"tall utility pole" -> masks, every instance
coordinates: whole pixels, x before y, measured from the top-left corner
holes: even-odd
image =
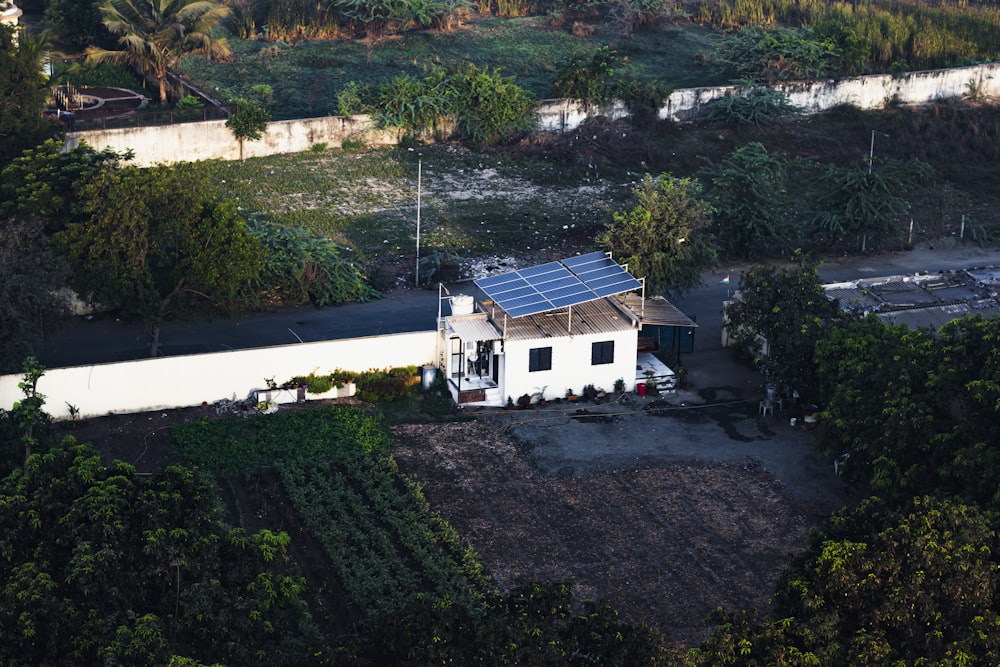
[[[421,205],[421,191],[422,169],[422,157],[418,153],[418,177],[417,200],[416,233],[416,253],[415,276],[415,287],[419,287],[419,272],[420,250]]]

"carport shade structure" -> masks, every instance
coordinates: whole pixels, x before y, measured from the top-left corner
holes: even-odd
[[[480,289],[509,316],[516,318],[572,306],[600,299],[620,293],[643,289],[644,283],[634,277],[604,252],[594,252],[478,280],[474,283]]]

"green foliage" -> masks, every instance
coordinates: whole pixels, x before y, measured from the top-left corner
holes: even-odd
[[[10,216],[23,219],[32,218],[45,220],[49,232],[62,230],[69,222],[80,221],[85,217],[83,204],[75,194],[104,170],[115,168],[132,157],[131,152],[117,153],[109,149],[96,151],[84,143],[64,153],[62,141],[50,139],[21,154],[0,171],[0,217]]]
[[[4,341],[0,349],[0,372],[14,371],[26,356],[37,352],[45,336],[51,334],[71,312],[65,291],[69,278],[69,268],[65,260],[52,250],[49,239],[44,235],[41,222],[36,220],[0,219],[0,274],[3,278],[0,282],[0,340]]]
[[[534,128],[534,104],[529,95],[498,70],[482,69],[469,64],[452,74],[438,67],[421,81],[405,75],[373,90],[354,85],[344,91],[339,99],[339,112],[370,113],[379,127],[397,127],[413,138],[440,135],[450,120],[454,125],[459,140],[479,146],[509,143]]]
[[[259,241],[249,233],[231,202],[220,202],[212,197],[207,182],[195,168],[180,165],[142,170],[131,167],[101,171],[81,192],[88,218],[71,224],[55,238],[73,265],[79,293],[120,309],[124,316],[142,321],[152,330],[151,355],[156,356],[160,322],[169,315],[185,316],[200,308],[231,309],[236,303],[239,289],[259,274],[263,252]]]
[[[932,181],[935,174],[929,165],[917,159],[906,163],[865,158],[845,168],[829,166],[823,179],[825,190],[818,199],[820,210],[815,217],[815,222],[834,242],[849,236],[863,236],[872,244],[866,247],[878,248],[878,243],[896,232],[898,219],[909,211],[909,202],[903,197],[918,186]],[[874,161],[880,164],[875,168]]]
[[[440,600],[466,608],[479,615],[484,611],[483,596],[493,588],[475,553],[464,547],[454,529],[431,509],[418,486],[399,474],[395,461],[390,456],[357,458],[348,465],[292,463],[279,467],[281,479],[292,506],[306,528],[327,554],[334,573],[346,592],[351,611],[363,621],[369,622],[395,614],[420,599]]]
[[[219,522],[213,493],[188,470],[171,466],[141,477],[125,462],[102,466],[99,452],[70,439],[50,452],[31,457],[26,471],[16,470],[0,483],[0,578],[5,582],[0,594],[0,660],[10,665],[166,664],[172,655],[194,656],[202,663],[253,664],[264,654],[275,665],[307,664],[320,645],[300,597],[305,583],[289,571],[287,534],[267,531],[251,534],[226,528]]]
[[[732,79],[756,81],[771,84],[780,81],[808,80],[841,74],[841,54],[833,40],[819,38],[812,30],[791,30],[779,28],[764,29],[753,25],[730,35],[719,44],[713,58],[713,64]]]
[[[44,452],[52,445],[53,430],[51,416],[43,410],[46,397],[37,390],[38,381],[46,373],[35,357],[28,356],[24,359],[22,365],[23,376],[18,386],[24,396],[21,400],[14,402],[10,411],[0,411],[0,474],[5,475],[19,463],[23,463],[26,468],[32,455]]]
[[[204,420],[178,426],[171,430],[170,438],[178,447],[179,455],[186,465],[216,473],[235,474],[257,470],[260,466],[326,462],[349,463],[359,458],[385,456],[391,451],[393,444],[389,433],[380,421],[353,408],[332,407],[293,413],[280,412],[263,418],[249,419]]]
[[[158,84],[160,104],[166,104],[168,100],[167,74],[187,55],[197,53],[209,57],[224,57],[230,53],[228,44],[224,38],[216,39],[213,35],[213,28],[229,14],[229,8],[217,0],[106,0],[100,7],[104,25],[117,39],[120,50],[110,50],[91,45],[86,49],[88,65],[104,62],[127,64],[148,79]]]
[[[243,98],[238,98],[232,101],[232,112],[226,121],[226,126],[240,143],[240,160],[243,161],[243,147],[246,140],[255,141],[261,139],[271,118],[269,112],[254,101]]]
[[[199,97],[192,95],[186,95],[178,99],[175,105],[175,109],[179,110],[196,109],[204,108],[204,104]]]
[[[309,393],[317,394],[321,394],[331,390],[335,387],[340,388],[349,382],[353,382],[357,376],[356,373],[340,369],[336,369],[329,373],[317,375],[314,371],[307,376],[299,376],[293,377],[289,384],[293,386],[298,386],[305,385]]]
[[[257,218],[248,224],[248,232],[261,243],[264,250],[262,270],[240,289],[240,300],[257,307],[276,302],[291,305],[310,302],[319,307],[353,301],[364,301],[382,296],[365,282],[365,277],[354,263],[342,256],[342,249],[333,241],[300,228],[281,226]]]
[[[805,398],[817,394],[819,378],[826,378],[821,369],[818,373],[814,353],[815,344],[827,335],[829,327],[846,317],[835,304],[827,298],[814,264],[797,255],[795,266],[785,268],[755,267],[741,274],[738,298],[726,307],[726,331],[754,360],[770,382],[780,389],[786,388],[796,390]],[[766,340],[766,355],[762,348]]]
[[[895,511],[877,499],[869,499],[854,510],[837,515],[781,585],[775,597],[773,612],[759,622],[753,614],[714,614],[716,628],[710,640],[689,655],[689,664],[707,667],[724,664],[848,665],[995,664],[1000,656],[1000,619],[995,608],[998,583],[997,536],[987,515],[960,503],[924,496],[910,500]]]
[[[757,85],[748,85],[736,94],[728,94],[710,101],[701,112],[700,119],[706,122],[732,126],[753,125],[759,127],[773,124],[777,119],[798,113],[799,109],[791,104],[786,95],[775,89]]]
[[[414,366],[403,367],[378,370],[378,369],[369,370],[358,374],[355,379],[357,387],[356,395],[358,399],[369,403],[390,402],[398,400],[408,395],[420,382],[419,370]]]
[[[589,600],[574,603],[569,585],[557,583],[531,583],[517,586],[505,594],[495,593],[488,597],[489,613],[481,618],[461,605],[423,599],[374,625],[368,631],[350,639],[337,650],[345,665],[391,664],[400,665],[461,664],[564,665],[585,663],[614,666],[648,665],[658,667],[683,664],[680,650],[668,647],[660,635],[647,627],[624,622],[608,604]]]
[[[43,21],[46,28],[58,36],[63,41],[79,49],[95,44],[107,42],[112,38],[103,25],[99,8],[102,0],[46,0]]]
[[[618,262],[628,264],[630,272],[639,277],[645,277],[647,288],[653,292],[678,295],[701,284],[701,273],[714,265],[716,260],[711,231],[711,208],[698,198],[699,183],[691,179],[677,179],[667,173],[655,178],[647,174],[632,192],[638,201],[636,207],[627,212],[616,212],[598,241],[599,245],[613,254]]]
[[[821,48],[835,48],[834,61],[839,61],[848,72],[858,72],[862,66],[868,71],[888,71],[893,63],[906,62],[911,70],[941,68],[994,59],[1000,51],[1000,16],[992,4],[944,3],[929,3],[922,0],[874,0],[864,3],[829,3],[818,0],[791,2],[784,0],[723,0],[722,2],[699,4],[698,19],[728,29],[746,25],[771,27],[778,23],[795,26],[815,26],[804,38],[817,41]]]
[[[20,35],[18,47],[14,46],[12,29],[6,24],[0,24],[0,168],[27,149],[34,146],[53,134],[54,127],[40,114],[47,96],[46,81],[42,71],[42,61],[47,47],[45,35],[35,38]]]
[[[81,87],[116,87],[136,91],[143,91],[147,88],[144,79],[132,69],[126,65],[106,62],[88,66],[84,61],[74,61],[67,63],[54,63],[53,80]]]
[[[367,38],[371,40],[377,40],[412,27],[419,29],[451,23],[447,17],[468,9],[470,3],[453,0],[334,0],[333,5],[343,18],[363,29]]]
[[[551,97],[566,98],[579,100],[589,105],[604,105],[610,103],[617,97],[618,89],[615,77],[617,68],[623,67],[622,57],[607,45],[599,49],[590,57],[574,55],[559,65],[552,85]]]
[[[850,454],[842,473],[851,481],[867,485],[888,501],[899,503],[914,495],[933,492],[947,497],[955,496],[991,509],[1000,506],[1000,495],[993,480],[1000,470],[1000,460],[991,444],[1000,436],[996,417],[1000,395],[1000,355],[995,344],[1000,336],[1000,319],[969,317],[953,321],[937,334],[884,325],[872,316],[857,325],[835,328],[816,350],[826,407],[818,429],[818,444],[831,455]]]
[[[757,254],[780,255],[791,250],[791,239],[797,237],[790,228],[789,213],[791,202],[788,192],[787,158],[780,154],[771,154],[760,142],[752,142],[733,152],[718,163],[708,162],[698,176],[706,184],[705,195],[714,208],[718,223],[717,242],[720,249],[730,257],[748,258]]]

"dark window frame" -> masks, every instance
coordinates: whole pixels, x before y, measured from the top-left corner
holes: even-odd
[[[552,369],[552,346],[547,347],[535,348],[529,349],[529,372],[534,372],[547,371]]]
[[[592,343],[592,365],[605,365],[614,363],[614,340],[609,341],[601,341]]]

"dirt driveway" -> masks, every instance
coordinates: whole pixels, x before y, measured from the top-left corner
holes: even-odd
[[[717,606],[736,609],[764,608],[782,571],[808,544],[809,530],[845,503],[845,494],[830,465],[813,452],[808,431],[790,427],[787,415],[760,417],[753,383],[740,380],[734,385],[708,386],[655,399],[632,396],[601,405],[556,405],[534,410],[480,412],[475,423],[397,427],[399,467],[422,483],[428,500],[479,553],[485,565],[503,587],[534,579],[571,582],[579,598],[606,598],[626,619],[648,623],[679,644],[694,645],[708,633],[702,619]]]

